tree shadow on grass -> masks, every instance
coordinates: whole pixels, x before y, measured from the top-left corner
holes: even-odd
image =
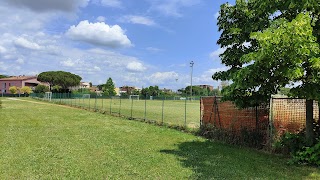
[[[279,156],[268,154],[251,149],[238,147],[209,141],[195,141],[191,142],[184,142],[177,145],[179,149],[171,150],[162,150],[159,152],[163,153],[175,155],[181,162],[184,167],[193,169],[194,175],[189,178],[196,179],[262,179],[291,179],[314,178],[320,178],[320,170],[315,168],[310,167],[289,165],[287,163],[288,159]]]

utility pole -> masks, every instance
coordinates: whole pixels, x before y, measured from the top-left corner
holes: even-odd
[[[192,80],[193,68],[194,62],[192,61],[190,62],[191,72],[191,82],[190,95],[190,102],[192,99]]]

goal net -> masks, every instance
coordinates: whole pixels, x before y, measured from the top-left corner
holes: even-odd
[[[90,99],[90,94],[83,94],[82,97],[82,99]]]
[[[129,97],[130,101],[131,99],[134,100],[139,100],[139,95],[130,95]]]
[[[52,96],[52,92],[45,92],[44,100],[45,99],[47,101],[51,101]]]

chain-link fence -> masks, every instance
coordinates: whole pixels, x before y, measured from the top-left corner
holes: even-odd
[[[293,133],[297,133],[302,131],[305,127],[306,123],[306,100],[304,99],[290,98],[272,98],[270,102],[270,123],[274,126],[271,126],[271,130],[273,134],[274,137],[277,138],[287,132]],[[319,120],[319,109],[318,102],[314,100],[313,105],[313,118],[316,124]]]
[[[286,133],[299,133],[305,128],[306,120],[306,102],[304,99],[286,98],[271,98],[270,103],[263,105],[249,108],[239,109],[230,101],[221,102],[221,97],[202,97],[200,102],[201,106],[201,125],[203,125],[205,133],[211,132],[213,136],[222,136],[230,139],[222,139],[236,143],[243,144],[243,143],[254,146],[262,147],[267,145],[270,146],[272,142],[273,142]],[[314,111],[313,114],[315,123],[319,123],[319,111],[318,102],[315,101],[313,107]],[[215,135],[216,131],[218,135]],[[215,137],[219,139],[220,137]]]
[[[201,106],[201,118],[202,132],[205,133],[204,135],[208,136],[235,144],[245,144],[251,146],[260,147],[267,143],[268,139],[269,112],[268,105],[263,105],[249,108],[241,109],[237,108],[232,102],[228,101],[222,102],[220,97],[202,97],[200,102]]]
[[[190,128],[200,128],[200,119],[199,100],[182,97],[155,97],[149,96],[145,98],[136,96],[128,97],[115,96],[111,97],[101,96],[90,94],[55,93],[51,95],[41,93],[37,94],[35,93],[30,95],[31,97],[49,102],[61,104],[97,111],[104,113],[128,118],[167,124],[172,125],[182,126]]]

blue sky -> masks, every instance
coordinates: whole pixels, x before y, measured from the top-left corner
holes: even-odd
[[[193,78],[193,84],[209,84],[217,87],[220,82],[212,81],[211,76],[214,72],[225,69],[218,56],[223,51],[216,43],[220,35],[217,25],[217,14],[221,4],[228,1],[222,0],[79,0],[56,0],[52,1],[34,0],[1,0],[0,5],[0,16],[4,17],[0,23],[0,74],[13,75],[34,75],[45,71],[64,70],[80,75],[84,81],[96,84],[105,83],[108,77],[112,77],[117,87],[126,85],[140,87],[146,87],[152,85],[157,85],[161,88],[169,88],[174,90],[190,85],[190,61],[194,61]],[[235,0],[227,2],[233,4]]]

